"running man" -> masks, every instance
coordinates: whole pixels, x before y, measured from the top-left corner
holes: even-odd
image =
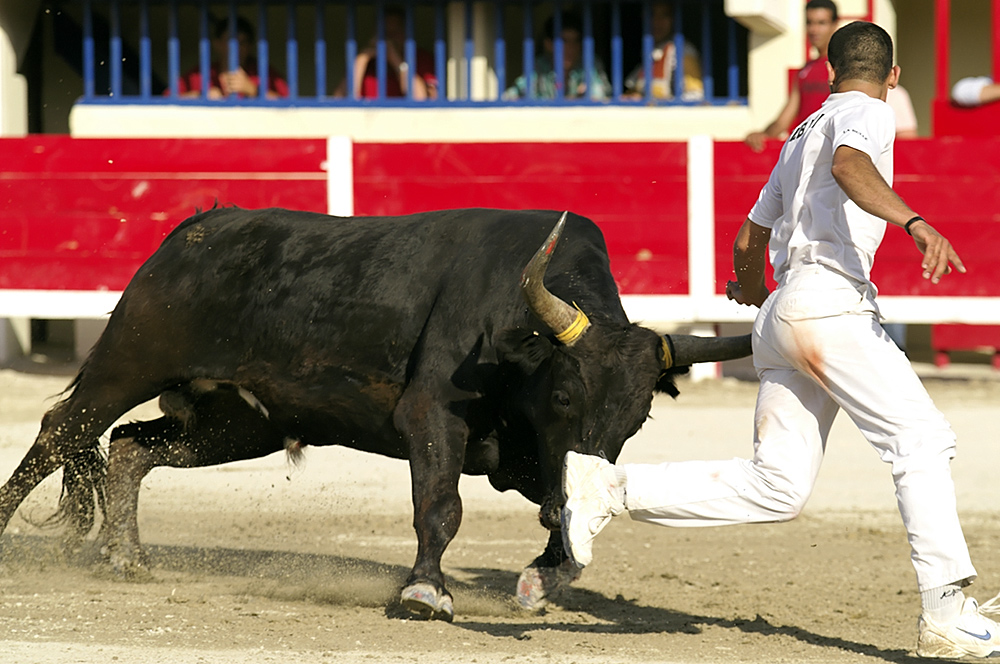
[[[983,614],[995,612],[1000,596],[981,607],[962,590],[977,577],[958,518],[950,462],[955,453],[955,434],[932,402],[907,359],[883,331],[869,270],[888,223],[910,233],[922,257],[922,276],[935,284],[953,269],[966,270],[949,242],[891,190],[895,121],[885,96],[899,78],[889,34],[874,24],[856,21],[836,31],[829,43],[830,98],[790,134],[768,181],[734,241],[735,280],[727,283],[727,295],[739,303],[760,307],[753,329],[754,362],[760,381],[755,417],[754,458],[613,466],[600,457],[567,453],[564,470],[563,538],[567,552],[581,568],[592,560],[592,539],[614,516],[627,511],[633,519],[668,526],[699,526],[786,521],[798,515],[812,491],[835,414],[842,408],[891,469],[899,508],[908,537],[922,603],[916,654],[926,657],[1000,656],[1000,624]],[[769,243],[777,289],[770,294],[763,278]]]

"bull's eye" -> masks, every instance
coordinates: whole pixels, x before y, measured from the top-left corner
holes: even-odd
[[[561,390],[555,390],[552,395],[552,403],[554,408],[562,410],[567,410],[570,406],[571,402],[568,394]]]

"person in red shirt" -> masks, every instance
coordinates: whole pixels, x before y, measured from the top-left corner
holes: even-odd
[[[214,56],[210,71],[211,82],[208,89],[208,99],[222,99],[230,95],[248,98],[255,98],[259,96],[260,77],[257,68],[257,58],[251,53],[255,40],[253,28],[245,18],[238,17],[236,23],[240,66],[231,71],[224,71],[221,63],[228,63],[229,29],[229,22],[227,18],[216,22],[212,44]],[[179,79],[179,93],[181,97],[200,97],[202,89],[202,78],[200,67],[195,67]],[[287,97],[289,93],[288,82],[269,67],[268,78],[268,90],[266,94],[267,98]]]
[[[405,14],[401,8],[389,7],[384,12],[384,33],[387,70],[385,92],[386,97],[406,97],[409,69],[415,63],[407,63],[404,58],[404,49],[406,37]],[[357,55],[354,64],[354,98],[374,98],[378,96],[377,62],[376,55],[376,38],[373,37],[366,48]],[[412,78],[413,82],[412,99],[417,100],[437,99],[438,85],[436,76],[433,55],[419,47],[416,52],[416,61]],[[335,96],[342,97],[347,93],[345,79],[338,87]]]
[[[776,119],[762,131],[752,132],[743,141],[756,152],[762,151],[766,140],[782,138],[790,128],[796,126],[820,107],[830,93],[827,64],[827,48],[829,41],[837,26],[838,12],[836,4],[830,0],[810,0],[806,5],[806,28],[808,42],[818,51],[818,57],[806,63],[797,73],[790,90],[788,100]]]

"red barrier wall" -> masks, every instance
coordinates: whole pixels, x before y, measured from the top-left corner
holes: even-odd
[[[73,139],[63,136],[34,136],[23,139],[0,139],[0,289],[120,289],[171,228],[198,208],[209,208],[215,201],[250,208],[274,206],[326,211],[325,140]],[[436,208],[477,207],[569,209],[594,219],[605,232],[616,280],[626,294],[684,294],[688,291],[687,226],[687,143],[623,144],[510,143],[504,144],[356,144],[353,149],[355,214],[403,214]],[[896,149],[896,187],[901,195],[952,239],[971,273],[946,279],[935,288],[920,278],[919,257],[910,240],[900,229],[890,228],[876,261],[874,277],[884,295],[1000,295],[1000,168],[1000,138],[955,138],[899,142]],[[758,156],[740,143],[715,143],[716,292],[721,294],[731,271],[731,240],[754,200],[778,154],[777,142]]]
[[[387,144],[357,143],[354,149],[355,215],[401,214],[443,208],[480,207],[570,210],[595,220],[604,232],[611,259],[612,270],[622,292],[637,294],[685,294],[688,290],[687,243],[687,147],[685,143],[636,144],[496,143],[470,144]]]
[[[900,296],[1000,296],[1000,192],[1000,138],[951,138],[900,141],[896,143],[894,189],[913,208],[949,238],[969,270],[968,274],[948,276],[936,286],[921,278],[920,256],[911,238],[898,228],[890,226],[876,257],[872,277],[882,294]],[[778,156],[781,144],[774,142],[761,155],[755,155],[740,143],[715,143],[716,268],[718,293],[724,293],[725,281],[732,278],[732,242],[736,232],[752,206]]]
[[[326,174],[320,167],[326,155],[325,140],[263,140],[75,139],[65,136],[37,135],[22,139],[0,139],[0,289],[122,290],[142,263],[172,228],[199,208],[208,209],[216,202],[250,208],[278,206],[327,211]]]

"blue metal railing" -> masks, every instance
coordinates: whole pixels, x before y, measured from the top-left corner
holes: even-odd
[[[463,0],[459,18],[448,11],[457,3],[440,0],[401,0],[404,36],[400,56],[407,66],[389,66],[391,7],[384,0],[64,0],[78,7],[82,45],[79,64],[84,83],[83,103],[255,105],[286,106],[411,106],[709,105],[746,103],[746,31],[723,13],[723,0],[672,0],[673,33],[669,41],[657,43],[654,37],[654,0],[493,0],[484,4],[490,11],[477,11],[472,0]],[[573,73],[581,78],[584,93],[564,88],[569,79],[562,58],[568,48],[562,27],[580,27],[580,63]],[[234,71],[242,65],[256,82],[257,94],[218,94],[219,69]],[[701,92],[685,89],[685,58],[692,53],[701,67]],[[241,62],[241,28],[249,24],[256,32],[249,58]],[[472,85],[483,69],[471,66],[476,57],[487,58],[492,85]],[[433,99],[415,99],[415,78],[427,80]],[[225,41],[224,67],[213,62],[213,45]],[[359,56],[373,60],[374,75],[355,68]],[[547,19],[552,22],[552,40],[541,34]],[[669,82],[667,93],[652,83],[658,77]],[[640,71],[641,89],[626,88]],[[546,59],[538,56],[546,42],[552,45]],[[553,81],[551,94],[541,83],[544,76]],[[604,79],[608,94],[597,95]],[[672,44],[672,72],[666,54]]]

